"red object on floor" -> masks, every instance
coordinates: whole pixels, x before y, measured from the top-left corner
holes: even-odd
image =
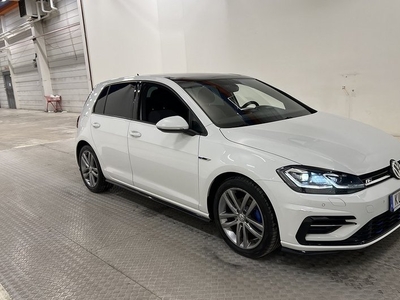
[[[62,111],[61,102],[61,96],[57,95],[56,96],[52,95],[50,96],[44,96],[46,100],[47,103],[46,112],[48,112],[48,107],[50,103],[53,106],[54,110],[54,112],[60,112]]]

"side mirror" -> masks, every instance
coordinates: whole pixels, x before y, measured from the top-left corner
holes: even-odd
[[[167,117],[163,119],[156,123],[156,127],[161,131],[166,132],[184,132],[188,131],[189,127],[188,123],[181,117],[179,116],[170,116],[172,117]]]

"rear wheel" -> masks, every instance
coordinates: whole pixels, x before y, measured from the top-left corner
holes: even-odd
[[[107,182],[103,174],[98,160],[96,155],[93,150],[90,146],[86,145],[81,150],[79,156],[79,160],[80,172],[83,180],[87,188],[93,192],[98,193],[103,192],[108,189],[113,185]]]
[[[214,204],[214,217],[218,228],[224,239],[231,248],[240,254],[252,258],[259,258],[271,252],[279,246],[279,237],[277,221],[272,207],[267,197],[261,188],[252,181],[243,177],[232,177],[225,181],[216,192]]]

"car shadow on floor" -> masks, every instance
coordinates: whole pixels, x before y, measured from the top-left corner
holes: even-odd
[[[210,235],[216,236],[220,237],[219,233],[217,229],[214,225],[213,221],[208,222],[200,218],[195,217],[195,216],[180,210],[171,207],[166,204],[153,200],[141,195],[131,191],[115,186],[113,186],[107,193],[117,194],[127,200],[132,201],[144,208],[142,212],[141,212],[144,216],[149,217],[160,215],[167,217],[183,224],[199,230]]]

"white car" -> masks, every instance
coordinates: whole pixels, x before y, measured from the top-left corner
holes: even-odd
[[[127,77],[99,83],[88,97],[78,121],[76,152],[77,160],[84,183],[91,192],[103,192],[113,184],[127,188],[186,211],[202,218],[214,220],[224,239],[231,248],[244,256],[257,258],[267,254],[280,246],[293,250],[303,252],[347,250],[364,248],[380,240],[400,227],[400,142],[382,131],[352,120],[316,111],[283,92],[254,78],[238,75],[204,74],[176,74],[168,75]]]

